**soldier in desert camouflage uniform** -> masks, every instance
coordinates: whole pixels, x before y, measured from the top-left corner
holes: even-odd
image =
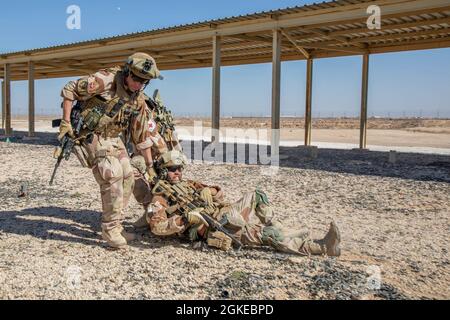
[[[153,99],[145,95],[147,105],[152,118],[149,122],[149,133],[157,132],[158,139],[162,138],[167,147],[162,147],[152,153],[153,158],[156,159],[163,153],[170,150],[177,150],[182,152],[182,148],[175,129],[171,112],[167,110],[163,103],[157,90],[156,89]],[[151,191],[154,186],[151,178],[148,174],[146,168],[145,159],[141,155],[137,154],[132,157],[131,163],[134,169],[135,185],[133,191],[136,200],[146,208],[150,204],[152,197]],[[155,141],[156,143],[160,141]]]
[[[276,218],[265,193],[258,190],[244,194],[242,198],[233,204],[225,203],[222,189],[217,186],[209,186],[199,182],[182,179],[182,171],[186,163],[186,157],[178,151],[170,151],[162,156],[157,171],[162,179],[174,186],[178,193],[199,194],[205,206],[214,209],[208,211],[198,208],[186,211],[181,208],[182,204],[175,202],[163,192],[159,192],[158,182],[153,190],[153,196],[147,213],[135,223],[136,227],[148,226],[153,234],[160,236],[167,236],[175,234],[185,235],[192,240],[204,240],[211,246],[226,250],[230,249],[232,242],[230,237],[219,231],[212,230],[199,212],[206,212],[224,226],[226,230],[245,245],[250,246],[259,246],[268,245],[280,251],[302,255],[319,255],[340,256],[340,234],[336,225],[332,221],[328,232],[323,239],[313,240],[305,233],[298,230],[285,228]]]
[[[82,102],[81,111],[85,124],[80,135],[87,134],[86,139],[80,139],[81,145],[77,149],[77,155],[84,166],[91,167],[95,178],[100,187],[103,211],[102,218],[102,236],[109,246],[116,248],[126,247],[128,241],[132,240],[134,235],[125,232],[121,224],[124,208],[126,207],[134,186],[134,178],[133,171],[124,142],[130,142],[135,146],[136,152],[144,157],[145,169],[150,175],[154,175],[152,154],[152,150],[156,153],[166,152],[167,148],[162,137],[148,126],[153,123],[151,112],[146,105],[143,90],[150,80],[161,77],[155,61],[152,57],[144,53],[136,53],[129,57],[124,66],[101,70],[93,74],[75,81],[70,81],[63,89],[61,94],[64,99],[63,104],[63,118],[61,122],[58,139],[60,140],[67,134],[75,139],[70,117],[74,101]]]

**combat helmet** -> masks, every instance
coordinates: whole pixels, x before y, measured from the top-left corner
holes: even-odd
[[[161,155],[155,163],[155,170],[159,179],[166,180],[168,177],[169,167],[179,167],[184,168],[187,164],[187,157],[181,152],[177,150],[171,150]]]
[[[153,57],[145,53],[137,52],[139,53],[135,53],[128,58],[124,69],[126,73],[130,72],[136,76],[143,79],[149,80],[154,79],[158,79],[162,80],[163,78],[160,73],[157,67],[156,62]]]
[[[160,160],[159,158],[157,167],[161,169],[171,167],[177,166],[184,167],[187,165],[187,157],[181,152],[177,150],[171,150],[161,155]]]

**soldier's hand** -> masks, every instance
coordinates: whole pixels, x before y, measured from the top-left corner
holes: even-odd
[[[66,121],[63,119],[62,118],[61,123],[59,128],[59,132],[58,139],[60,142],[67,133],[71,138],[75,138],[73,131],[73,129],[71,123]]]
[[[157,174],[154,168],[155,167],[148,167],[147,169],[146,176],[148,180],[148,181],[152,182],[156,180],[157,176]]]
[[[213,204],[213,199],[211,191],[212,190],[208,187],[206,187],[202,189],[200,193],[200,198],[207,203],[208,207],[209,206]]]
[[[208,227],[209,225],[207,221],[203,218],[199,212],[195,211],[192,211],[188,213],[185,216],[189,224],[192,225],[202,224]]]

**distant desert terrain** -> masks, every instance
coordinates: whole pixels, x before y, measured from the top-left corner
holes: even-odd
[[[414,118],[408,119],[370,118],[368,124],[367,142],[369,146],[404,147],[450,149],[450,119],[424,119]],[[359,118],[323,118],[313,120],[312,141],[320,143],[332,143],[359,146]],[[244,118],[222,118],[220,123],[223,133],[229,133],[233,135],[236,129],[256,129],[261,130],[263,139],[269,140],[270,118]],[[304,140],[304,118],[281,118],[281,140],[293,145],[302,145]],[[189,118],[183,117],[177,118],[175,114],[175,126],[182,134],[184,138],[195,136],[194,124],[201,124],[203,128],[203,137],[209,139],[207,132],[211,125],[211,120],[207,118]],[[57,128],[51,128],[51,120],[59,116],[38,116],[35,125],[36,131],[49,132],[57,132]],[[27,131],[28,122],[26,117],[17,117],[12,120],[12,126],[14,130]]]

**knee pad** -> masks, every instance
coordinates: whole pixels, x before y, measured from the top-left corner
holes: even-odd
[[[264,244],[269,244],[272,242],[279,243],[283,241],[285,239],[282,233],[278,228],[271,226],[267,227],[264,227],[262,231],[262,235],[261,240],[262,240]]]
[[[140,155],[133,157],[130,162],[131,166],[135,169],[140,173],[142,174],[142,175],[146,173],[146,165],[144,157]]]
[[[100,159],[97,164],[93,169],[94,175],[98,183],[115,181],[123,178],[123,171],[122,166],[119,160],[112,156],[107,156]]]

